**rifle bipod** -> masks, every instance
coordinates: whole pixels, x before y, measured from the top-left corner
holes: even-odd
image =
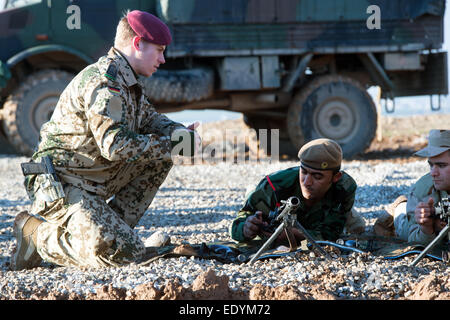
[[[294,196],[289,198],[286,201],[282,200],[281,202],[283,205],[280,209],[282,209],[281,213],[276,216],[275,220],[278,221],[282,220],[280,224],[269,238],[261,247],[248,263],[249,264],[253,264],[262,254],[277,238],[281,233],[281,232],[285,231],[290,245],[290,252],[294,251],[297,247],[297,243],[294,236],[289,229],[291,227],[295,227],[299,229],[305,237],[313,246],[316,249],[327,259],[331,259],[331,256],[321,247],[315,241],[309,233],[297,220],[297,216],[295,213],[296,208],[300,205],[300,199]]]

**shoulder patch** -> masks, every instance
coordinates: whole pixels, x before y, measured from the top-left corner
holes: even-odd
[[[121,99],[117,96],[112,96],[109,101],[109,103],[108,112],[111,118],[116,121],[119,122],[122,120],[122,103]]]
[[[109,93],[110,91],[111,93],[116,94],[120,93],[120,88],[116,87],[108,86]]]
[[[116,79],[117,74],[117,70],[118,70],[116,65],[115,62],[111,62],[108,67],[105,74],[103,75],[107,78],[113,81],[117,80]]]

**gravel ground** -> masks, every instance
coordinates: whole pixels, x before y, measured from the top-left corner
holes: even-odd
[[[85,269],[58,267],[47,264],[33,270],[14,272],[9,270],[9,258],[15,243],[12,228],[15,215],[22,210],[28,209],[30,203],[23,187],[19,163],[27,161],[26,157],[0,156],[0,251],[0,299],[171,299],[180,298],[275,299],[450,299],[450,271],[444,263],[424,259],[414,268],[408,267],[415,255],[397,260],[386,260],[367,254],[353,253],[347,256],[336,257],[331,263],[303,252],[297,258],[289,257],[259,261],[252,265],[224,264],[217,261],[183,257],[177,258],[162,258],[145,267],[133,265],[119,268]],[[136,232],[145,240],[156,230],[163,230],[171,236],[172,243],[188,242],[192,244],[215,241],[229,241],[228,226],[243,203],[246,189],[254,187],[265,174],[297,165],[295,161],[236,164],[226,163],[175,166],[162,186],[151,206],[136,228]],[[355,179],[358,185],[355,207],[365,219],[368,231],[387,205],[400,195],[406,193],[412,183],[429,169],[425,161],[414,161],[401,164],[387,161],[374,164],[361,161],[343,162],[343,169]],[[222,295],[210,290],[206,296],[199,296],[199,284],[202,280],[205,286],[212,281],[216,283],[216,289],[222,285],[228,286]]]

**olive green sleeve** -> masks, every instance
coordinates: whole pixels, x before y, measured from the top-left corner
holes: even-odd
[[[243,233],[243,229],[246,219],[257,211],[263,211],[263,219],[268,216],[269,212],[274,209],[272,208],[275,206],[274,193],[267,184],[262,180],[258,185],[254,191],[249,195],[243,208],[238,211],[237,216],[232,222],[229,228],[230,236],[235,240],[241,242],[251,240],[244,237]]]
[[[343,231],[345,224],[346,220],[347,212],[351,210],[353,206],[355,198],[355,192],[348,191],[342,199],[341,203],[336,206],[330,210],[328,214],[326,214],[325,218],[321,227],[320,234],[323,239],[333,241],[337,240]]]
[[[352,209],[354,203],[357,186],[353,179],[346,176],[343,181],[337,186],[336,197],[332,202],[329,209],[323,213],[322,219],[314,221],[307,229],[316,240],[328,240],[333,241],[337,240],[342,233],[345,225],[347,213]]]

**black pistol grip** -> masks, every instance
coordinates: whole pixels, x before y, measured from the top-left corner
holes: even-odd
[[[21,163],[21,168],[24,176],[35,174],[40,174],[47,173],[44,166],[40,163],[34,163],[28,162],[30,163]]]

